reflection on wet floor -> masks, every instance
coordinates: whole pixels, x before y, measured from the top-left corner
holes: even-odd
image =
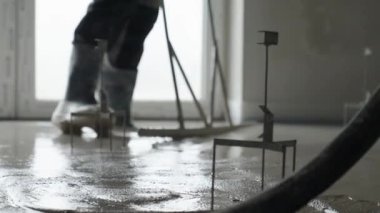
[[[313,212],[337,213],[340,212],[372,212],[370,213],[380,212],[380,202],[373,202],[360,200],[356,200],[350,196],[342,195],[337,195],[333,196],[323,196],[310,202],[304,209],[300,211],[300,213]]]
[[[27,123],[8,122],[0,124],[1,133],[0,138],[0,211],[24,212],[33,208],[38,209],[108,211],[190,211],[210,209],[211,167],[211,156],[212,138],[196,138],[180,141],[172,141],[167,138],[139,138],[133,135],[126,144],[121,140],[114,141],[114,149],[110,152],[107,140],[100,141],[92,139],[81,140],[79,137],[75,139],[74,150],[71,150],[69,137],[63,136],[48,123],[27,122]],[[215,204],[216,209],[227,207],[243,201],[250,197],[260,193],[260,183],[261,159],[260,150],[252,150],[237,148],[219,148],[217,154]],[[300,134],[298,126],[283,126],[278,129],[281,137],[298,138],[300,142],[298,164],[304,164],[319,152],[324,144],[315,144],[306,142],[310,134],[316,134],[321,141],[329,141],[340,129],[336,127],[325,128],[315,127],[304,127],[304,133]],[[380,206],[378,202],[358,201],[347,196],[323,196],[307,205],[301,212],[380,212]],[[281,181],[281,156],[270,152],[267,159],[266,188],[270,187]],[[358,193],[359,199],[378,200],[380,193],[379,172],[367,170],[366,176],[369,186],[363,185],[363,187],[372,187],[375,191]],[[254,126],[221,137],[244,139],[255,137],[260,134],[260,127]],[[375,151],[368,156],[372,161],[364,159],[365,167],[370,165],[377,169],[379,148],[375,146]],[[335,186],[338,190],[330,190],[335,195],[351,191],[344,183],[355,181],[355,174],[348,180],[343,180],[343,186]],[[356,170],[364,171],[362,167]]]

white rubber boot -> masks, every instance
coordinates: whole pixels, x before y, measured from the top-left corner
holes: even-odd
[[[85,105],[81,103],[75,102],[65,101],[61,101],[56,108],[52,116],[52,123],[56,126],[61,130],[63,134],[68,134],[81,135],[83,127],[89,127],[93,129],[98,133],[100,132],[100,128],[105,129],[109,128],[110,124],[110,120],[107,118],[100,118],[100,119],[96,116],[100,111],[99,105]],[[102,136],[107,136],[106,131],[102,131]],[[77,115],[72,115],[72,113],[81,114],[81,116]]]
[[[131,109],[132,99],[136,81],[137,75],[137,70],[126,70],[118,69],[112,66],[108,60],[106,56],[103,65],[103,75],[104,91],[107,98],[107,102],[110,108],[117,113],[124,113],[124,116],[116,116],[116,126],[126,126],[128,130],[136,130],[131,117]]]
[[[108,132],[104,132],[99,135],[99,129],[108,129],[111,123],[108,118],[103,118],[99,119],[97,115],[100,110],[95,97],[95,92],[97,85],[100,67],[103,55],[102,51],[95,46],[84,44],[74,44],[72,54],[71,61],[70,74],[65,99],[61,101],[53,112],[51,120],[54,125],[61,129],[64,134],[68,134],[72,133],[77,135],[82,133],[82,127],[88,127],[93,128],[98,134],[98,136],[106,136]],[[74,113],[81,113],[92,114],[95,116],[71,116]]]

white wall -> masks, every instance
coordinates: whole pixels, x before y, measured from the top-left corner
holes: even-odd
[[[301,0],[246,0],[244,4],[243,20],[234,21],[242,15],[236,12],[230,16],[230,24],[229,45],[230,49],[229,72],[234,74],[239,66],[237,62],[242,61],[243,77],[238,70],[237,77],[232,74],[232,78],[237,78],[243,79],[243,83],[234,79],[230,83],[230,98],[235,101],[240,92],[242,98],[241,117],[245,119],[260,118],[262,113],[256,107],[263,102],[264,76],[264,47],[256,44],[260,39],[259,30],[269,30],[280,31],[280,45],[270,48],[270,76],[269,105],[278,120],[305,121],[341,121],[344,102],[356,102],[362,99],[362,74],[365,69],[369,69],[370,75],[370,87],[372,91],[380,81],[378,53],[380,51],[379,26],[380,15],[377,11],[380,7],[380,1],[374,0],[334,0],[305,1]],[[239,59],[239,54],[236,49],[240,38],[244,40],[244,45],[241,49],[243,53],[243,59]],[[371,57],[363,57],[365,47],[370,47],[373,53]],[[236,30],[240,25],[243,25],[240,36]],[[238,110],[233,111],[239,115]],[[242,86],[242,92],[238,91]],[[231,5],[229,11],[233,10]]]

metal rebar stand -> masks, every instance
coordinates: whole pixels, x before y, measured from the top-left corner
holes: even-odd
[[[268,105],[268,92],[269,70],[269,46],[277,44],[277,38],[273,41],[269,40],[272,38],[266,38],[264,43],[259,43],[265,45],[265,77],[264,100],[264,105],[259,106],[264,114],[263,128],[262,141],[257,141],[253,140],[249,141],[236,140],[232,140],[214,139],[213,151],[212,164],[212,174],[211,197],[211,210],[215,209],[214,208],[214,195],[215,179],[216,147],[218,146],[238,147],[253,148],[262,149],[261,182],[261,190],[264,191],[265,181],[265,170],[266,150],[282,153],[282,178],[285,178],[285,169],[287,148],[293,148],[293,164],[292,168],[294,173],[296,166],[296,150],[297,140],[274,141],[273,138],[274,117],[273,113],[269,110]],[[260,31],[266,33],[274,34],[278,37],[278,32]]]
[[[211,210],[214,210],[214,200],[215,188],[216,166],[216,154],[217,146],[234,147],[255,148],[268,150],[276,152],[282,153],[282,164],[281,177],[285,179],[286,173],[286,160],[287,148],[293,148],[292,171],[294,172],[296,168],[296,150],[297,140],[288,140],[272,142],[254,141],[249,141],[226,139],[214,139],[213,147],[212,168],[212,173],[211,196]],[[265,160],[265,152],[263,152],[262,159],[261,185],[261,189],[264,190]]]

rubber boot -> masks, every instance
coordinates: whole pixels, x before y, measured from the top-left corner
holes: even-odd
[[[72,133],[80,136],[83,127],[92,127],[96,132],[101,124],[103,129],[108,128],[110,121],[108,120],[100,120],[95,116],[71,116],[71,113],[90,113],[95,115],[99,111],[99,107],[95,98],[95,92],[97,85],[99,75],[100,65],[102,61],[103,54],[100,49],[93,45],[91,45],[78,43],[73,45],[70,68],[70,73],[65,98],[58,105],[52,115],[52,123],[62,130],[63,134],[68,134]]]
[[[115,120],[115,125],[120,127],[125,125],[128,130],[136,130],[131,118],[131,107],[134,89],[136,84],[137,72],[136,70],[129,70],[119,69],[111,65],[107,56],[103,63],[103,77],[104,91],[107,98],[107,102],[109,106],[112,110],[118,114]],[[119,114],[125,114],[123,116]]]

